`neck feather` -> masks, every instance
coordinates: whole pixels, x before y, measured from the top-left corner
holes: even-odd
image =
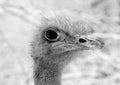
[[[35,85],[61,85],[61,80],[60,82],[61,78],[61,70],[59,66],[59,64],[53,62],[53,60],[51,63],[51,61],[47,59],[42,59],[42,58],[36,61],[38,62],[35,62],[35,68],[34,75],[35,81]]]

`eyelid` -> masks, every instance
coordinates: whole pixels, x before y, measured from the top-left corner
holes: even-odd
[[[57,28],[59,27],[49,27],[45,30],[53,30],[57,32],[59,32],[61,31]]]

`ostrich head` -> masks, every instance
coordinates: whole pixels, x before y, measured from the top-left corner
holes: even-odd
[[[75,56],[76,53],[86,51],[84,50],[89,50],[97,47],[97,48],[102,46],[102,43],[97,39],[89,38],[88,36],[95,32],[94,31],[92,25],[93,23],[87,18],[80,14],[78,16],[75,14],[71,12],[69,14],[68,12],[66,13],[62,12],[65,14],[59,13],[55,13],[55,15],[51,17],[47,18],[43,18],[41,21],[41,23],[38,30],[37,29],[36,34],[33,42],[32,43],[32,57],[34,61],[35,73],[35,84],[38,85],[60,85],[60,81],[61,71],[65,65],[69,63]]]

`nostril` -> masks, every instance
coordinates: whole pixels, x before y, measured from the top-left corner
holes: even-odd
[[[79,41],[81,43],[86,43],[88,41],[86,39],[80,38]]]

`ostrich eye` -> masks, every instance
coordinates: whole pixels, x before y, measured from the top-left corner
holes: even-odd
[[[59,37],[59,35],[57,31],[52,29],[50,29],[46,31],[45,34],[45,38],[49,41],[57,41]]]

